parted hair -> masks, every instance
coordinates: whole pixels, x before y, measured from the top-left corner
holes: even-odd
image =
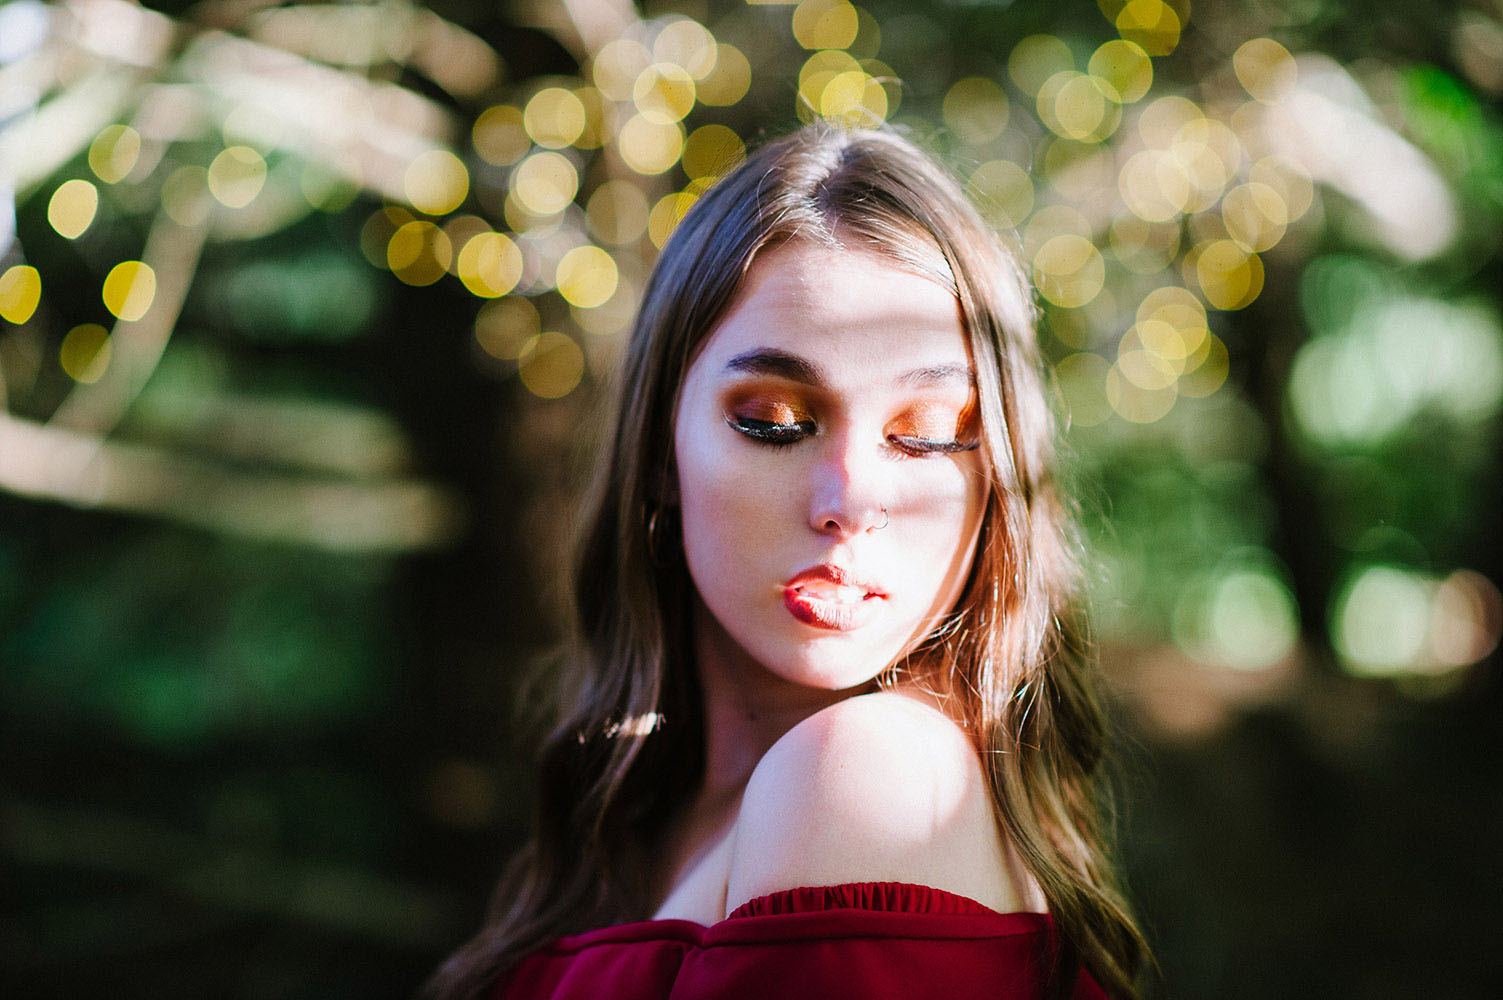
[[[1076,534],[1055,475],[1055,431],[1036,334],[1032,293],[1014,255],[981,218],[952,177],[915,144],[889,130],[847,131],[816,124],[766,144],[704,194],[673,233],[651,274],[606,412],[601,457],[582,511],[571,567],[573,634],[549,668],[555,709],[540,755],[534,832],[503,874],[482,930],[444,963],[426,986],[433,1000],[479,997],[526,954],[556,936],[648,917],[647,851],[668,818],[690,798],[702,776],[704,729],[688,623],[692,587],[671,502],[673,416],[690,360],[727,311],[758,251],[788,240],[811,240],[882,255],[946,285],[958,300],[976,372],[979,423],[990,486],[969,578],[951,614],[883,675],[888,682],[901,674],[943,693],[980,754],[997,820],[1044,894],[1057,931],[1051,988],[1065,997],[1083,964],[1112,996],[1131,997],[1149,952],[1124,895],[1108,841],[1110,804],[1103,772],[1109,735],[1094,662],[1081,635]]]

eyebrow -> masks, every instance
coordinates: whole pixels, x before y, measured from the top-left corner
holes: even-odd
[[[795,354],[772,348],[759,348],[735,356],[727,362],[724,371],[773,376],[824,389],[829,383],[820,368],[812,362]],[[970,367],[956,362],[915,368],[894,378],[894,385],[917,388],[921,387],[974,386],[975,380]]]

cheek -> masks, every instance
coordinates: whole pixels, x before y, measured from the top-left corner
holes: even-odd
[[[897,541],[904,560],[937,602],[947,607],[957,595],[969,569],[984,508],[988,487],[985,477],[973,467],[948,462],[947,468],[926,471],[926,475],[911,483],[908,495],[897,509],[905,527]]]
[[[776,501],[787,492],[777,489],[760,463],[744,461],[737,448],[728,447],[711,422],[676,433],[675,450],[685,548],[693,571],[714,565],[713,560],[733,557],[743,562],[760,551],[756,539],[768,539],[777,524],[788,516]]]

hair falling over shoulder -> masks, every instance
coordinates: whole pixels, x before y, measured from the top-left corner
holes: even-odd
[[[900,666],[948,693],[978,745],[999,822],[1042,889],[1059,931],[1054,983],[1063,997],[1082,963],[1114,997],[1131,997],[1150,953],[1119,883],[1104,821],[1107,726],[1094,666],[1077,628],[1077,542],[1054,473],[1055,431],[1035,334],[1031,293],[1015,260],[945,172],[923,151],[890,131],[844,131],[816,124],[768,144],[711,188],[687,214],[653,269],[614,389],[603,448],[572,559],[574,638],[562,661],[555,721],[541,751],[533,835],[499,881],[484,928],[445,962],[426,987],[433,1000],[479,997],[527,953],[557,936],[648,916],[644,861],[663,820],[687,799],[701,777],[703,730],[686,624],[692,583],[662,500],[671,474],[672,409],[693,353],[726,311],[758,250],[793,238],[859,244],[947,284],[960,302],[976,367],[981,423],[993,480],[970,580],[948,620]]]

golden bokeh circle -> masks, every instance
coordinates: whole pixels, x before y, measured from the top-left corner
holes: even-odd
[[[742,100],[749,90],[751,82],[751,65],[745,54],[736,46],[721,42],[716,47],[716,59],[711,72],[697,85],[697,95],[700,103],[710,106],[731,106]]]
[[[1014,229],[1027,219],[1033,208],[1035,196],[1034,187],[1027,173],[1017,164],[1007,160],[992,160],[980,164],[971,174],[967,182],[967,192],[989,223],[1000,229]]]
[[[591,233],[600,241],[620,246],[628,245],[640,239],[646,231],[649,211],[647,197],[638,185],[626,179],[613,179],[601,184],[591,195],[586,206],[586,216]]]
[[[697,93],[695,79],[682,67],[669,63],[653,63],[640,73],[633,86],[633,102],[642,118],[659,125],[670,125],[681,121],[694,107]]]
[[[1077,308],[1090,302],[1102,289],[1105,279],[1104,261],[1094,244],[1083,236],[1072,234],[1062,234],[1045,241],[1032,258],[1035,281],[1042,296],[1057,305],[1068,308]]]
[[[518,353],[519,375],[524,386],[536,396],[546,399],[557,399],[569,394],[580,382],[584,369],[584,355],[578,344],[564,333],[545,331],[523,342]]]
[[[0,317],[13,324],[19,325],[29,321],[40,303],[42,284],[38,269],[29,265],[13,265],[0,275]]]
[[[618,150],[624,162],[635,172],[645,175],[660,174],[670,169],[678,162],[683,150],[684,132],[679,122],[663,123],[639,114],[632,117],[623,125],[618,140]]]
[[[207,171],[207,185],[214,198],[226,207],[234,209],[246,207],[259,195],[265,184],[267,173],[266,161],[256,149],[243,145],[235,145],[222,150],[211,162]]]
[[[114,184],[125,178],[138,162],[141,150],[141,137],[135,129],[120,123],[105,127],[91,142],[87,158],[91,169],[104,183]]]
[[[1201,289],[1207,303],[1221,310],[1237,310],[1249,305],[1262,292],[1264,271],[1260,257],[1246,250],[1231,239],[1217,239],[1195,247],[1185,260],[1188,271],[1193,263],[1193,274]]]
[[[856,40],[860,25],[856,9],[848,0],[800,0],[792,15],[792,31],[798,44],[808,50],[846,49]]]
[[[573,162],[559,152],[539,151],[522,160],[512,172],[510,193],[524,208],[538,216],[553,216],[567,208],[578,192],[579,176]]]
[[[475,325],[476,340],[485,352],[498,360],[515,361],[524,344],[541,332],[541,322],[536,308],[530,299],[519,295],[507,295],[484,304],[478,313]]]
[[[526,132],[533,142],[540,146],[551,149],[563,148],[575,143],[583,133],[588,123],[588,115],[583,101],[572,91],[557,86],[542,88],[528,101],[523,111],[523,124]]]
[[[470,185],[468,170],[458,156],[448,150],[434,149],[423,153],[413,159],[404,173],[403,189],[410,203],[421,212],[430,215],[444,215],[457,209],[467,197]]]
[[[102,289],[102,299],[109,312],[124,321],[135,321],[141,319],[149,310],[154,300],[157,287],[157,279],[154,269],[142,261],[128,260],[115,265],[106,277]]]
[[[59,348],[59,362],[66,374],[76,382],[90,384],[98,381],[108,368],[112,352],[112,347],[108,331],[100,324],[86,323],[75,327],[66,334]]]
[[[522,277],[524,266],[523,256],[516,243],[504,234],[496,232],[482,232],[470,237],[463,245],[455,265],[456,274],[471,293],[482,298],[495,298],[505,295],[514,289]]]
[[[531,149],[531,141],[526,128],[523,112],[514,106],[503,104],[489,107],[478,116],[471,130],[471,140],[477,154],[488,163],[500,166],[510,166],[522,158]]]
[[[1000,85],[994,80],[987,77],[972,76],[956,81],[947,91],[941,105],[942,116],[947,126],[961,142],[973,145],[981,145],[998,137],[1006,127],[1010,116],[1010,105]]]
[[[1278,104],[1288,97],[1296,85],[1298,73],[1294,58],[1284,46],[1270,38],[1262,37],[1245,41],[1234,53],[1232,59],[1233,68],[1238,80],[1251,97],[1263,104]]]
[[[68,239],[75,239],[83,234],[93,221],[98,208],[98,191],[91,182],[81,179],[72,179],[60,184],[48,201],[47,216],[49,223],[57,233]]]
[[[745,160],[746,153],[745,145],[735,131],[724,125],[711,123],[697,128],[688,136],[683,149],[682,159],[684,172],[691,179],[722,176]]]
[[[392,234],[387,247],[387,265],[400,280],[407,284],[420,287],[433,284],[447,273],[452,260],[452,245],[447,234],[435,224],[426,220],[415,220],[403,224]]]
[[[1125,39],[1114,39],[1102,44],[1091,56],[1088,63],[1088,72],[1109,84],[1115,92],[1115,98],[1120,104],[1131,104],[1141,99],[1149,92],[1153,79],[1152,60],[1140,45]]]
[[[614,258],[599,246],[585,245],[570,250],[561,258],[556,270],[556,286],[561,296],[571,305],[584,309],[594,308],[603,305],[616,291],[619,275]]]

